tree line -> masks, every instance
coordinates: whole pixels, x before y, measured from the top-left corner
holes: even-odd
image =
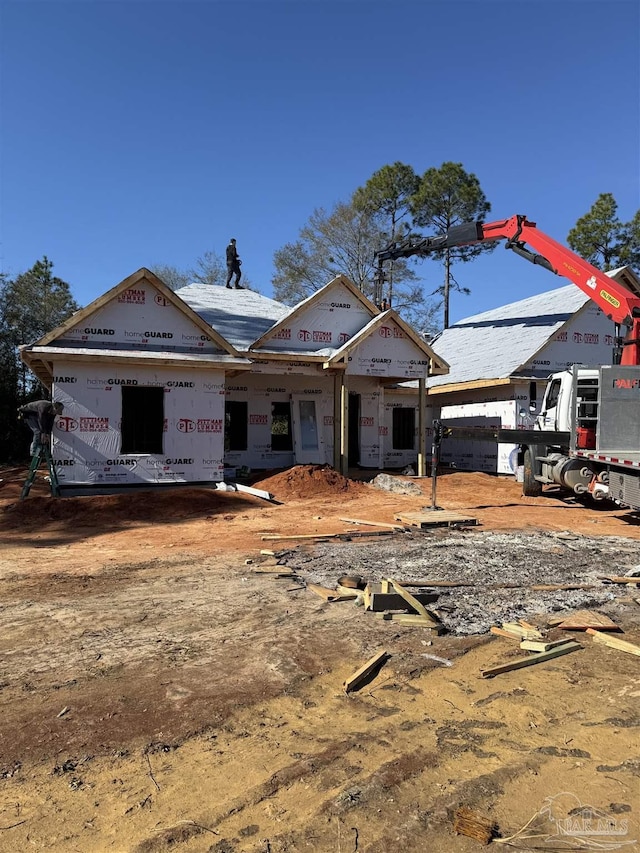
[[[377,170],[365,184],[329,210],[315,208],[295,239],[275,251],[273,284],[274,298],[291,306],[309,296],[338,274],[346,274],[371,301],[389,303],[426,338],[449,326],[449,305],[452,293],[469,293],[456,268],[491,250],[495,244],[481,244],[447,250],[432,256],[437,261],[424,282],[415,271],[422,259],[399,259],[388,264],[381,280],[374,258],[376,251],[400,239],[445,233],[448,228],[466,221],[486,220],[491,208],[476,176],[452,161],[418,176],[410,166],[397,162]],[[13,277],[0,271],[0,462],[24,461],[31,438],[15,416],[18,406],[49,393],[19,359],[19,346],[34,342],[69,318],[78,308],[68,283],[53,275],[53,264],[45,255],[28,270]],[[588,212],[578,220],[567,236],[567,245],[593,265],[605,271],[628,264],[640,269],[640,209],[628,223],[620,220],[612,193],[601,194]],[[214,285],[226,284],[226,263],[215,251],[205,251],[189,269],[158,263],[152,269],[174,291],[193,282]],[[243,284],[251,288],[251,282],[243,277]]]

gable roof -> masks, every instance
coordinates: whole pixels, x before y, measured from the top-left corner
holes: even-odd
[[[149,270],[143,267],[125,279],[85,307],[76,312],[62,324],[35,342],[33,346],[47,346],[81,323],[116,298],[120,293],[144,282],[151,284],[167,301],[173,305],[192,322],[217,345],[228,354],[238,357],[238,353],[232,345],[189,306],[156,275]]]
[[[451,364],[450,375],[429,380],[429,387],[508,379],[513,374],[524,367],[560,330],[570,319],[592,302],[590,297],[573,283],[463,319],[443,332],[431,342],[434,350]],[[628,265],[605,273],[634,292],[634,288],[640,288],[640,281]]]
[[[279,320],[292,312],[291,308],[251,290],[239,290],[200,283],[193,283],[176,291],[176,295],[185,303],[211,327],[217,330],[240,351],[246,351],[255,340],[259,338]]]
[[[389,323],[397,325],[408,339],[430,360],[428,375],[446,374],[449,368],[448,363],[433,350],[392,308],[384,312],[380,313],[350,339],[327,360],[326,367],[335,366],[346,358],[348,354],[359,346],[378,328]]]
[[[293,318],[301,315],[323,299],[329,290],[334,289],[338,285],[344,287],[363,307],[373,317],[381,312],[351,280],[342,274],[339,274],[316,292],[299,303],[270,328],[266,330],[261,336],[253,342],[251,350],[259,349],[264,350],[266,343],[276,335],[286,325],[292,322]],[[318,353],[318,349],[309,352]]]
[[[429,381],[429,387],[506,378],[515,372],[546,344],[575,314],[592,300],[575,285],[570,285],[514,302],[498,308],[465,318],[442,332],[432,343],[433,349],[450,363],[450,374]]]

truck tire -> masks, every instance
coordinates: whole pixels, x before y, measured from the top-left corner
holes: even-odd
[[[534,468],[534,462],[531,450],[527,448],[524,453],[524,468],[523,491],[523,496],[532,497],[539,497],[542,493],[542,484],[535,479]]]

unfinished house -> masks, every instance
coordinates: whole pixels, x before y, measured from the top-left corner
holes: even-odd
[[[611,363],[614,344],[614,325],[581,289],[573,284],[466,318],[446,330],[432,342],[432,348],[451,365],[448,375],[428,379],[428,398],[443,421],[451,425],[487,427],[530,428],[538,412],[548,376],[573,364],[592,366]],[[460,469],[498,473],[513,473],[515,464],[514,446],[489,442],[467,441],[445,439],[440,456],[444,464]],[[630,268],[626,267],[606,273],[640,295],[640,281]]]
[[[65,408],[53,431],[53,456],[63,495],[113,491],[124,488],[173,484],[210,484],[235,475],[238,469],[273,469],[308,463],[328,463],[345,473],[349,465],[376,468],[418,463],[424,469],[426,434],[430,420],[426,402],[426,379],[446,372],[448,365],[392,310],[381,312],[347,278],[340,276],[292,309],[251,291],[197,284],[173,292],[149,270],[142,268],[38,341],[20,349],[24,361]],[[417,389],[394,390],[401,381],[415,380]]]

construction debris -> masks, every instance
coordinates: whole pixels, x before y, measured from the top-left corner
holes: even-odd
[[[339,518],[340,521],[351,524],[373,526],[384,528],[389,528],[395,531],[403,531],[404,527],[392,524],[366,520],[347,518]]]
[[[329,602],[337,602],[352,601],[357,598],[359,593],[355,590],[348,593],[343,593],[315,584],[307,584],[307,589]]]
[[[421,529],[444,526],[461,525],[470,526],[477,525],[478,521],[476,517],[471,516],[466,513],[462,513],[453,511],[435,510],[431,512],[417,512],[400,514],[395,516],[395,520],[407,525]]]
[[[478,814],[466,807],[461,807],[456,810],[454,817],[453,829],[456,834],[466,836],[478,841],[483,844],[488,845],[495,834],[497,829],[495,822],[488,818]]]
[[[346,694],[356,689],[386,661],[389,656],[385,649],[376,654],[371,658],[351,676],[343,682],[343,687]]]
[[[619,626],[606,616],[589,610],[580,610],[562,621],[558,626],[562,630],[578,630],[597,629],[601,631],[620,631]]]
[[[524,658],[520,658],[498,666],[492,667],[481,672],[483,678],[490,678],[503,673],[522,668],[546,661],[550,659],[564,655],[582,648],[580,644],[572,640],[568,642],[544,652],[536,653]]]
[[[634,644],[616,637],[607,634],[603,634],[596,630],[589,628],[585,632],[591,636],[594,642],[599,643],[640,657],[640,646]]]

